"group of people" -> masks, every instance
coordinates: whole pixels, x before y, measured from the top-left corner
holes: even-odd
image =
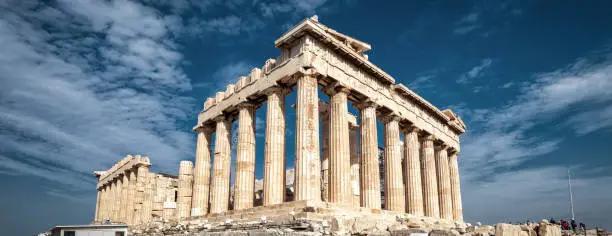
[[[562,230],[573,230],[575,231],[576,229],[581,230],[586,230],[586,228],[585,224],[581,222],[578,225],[574,219],[568,222],[568,221],[561,219],[558,223],[555,219],[551,218],[550,221],[550,223],[560,225]]]

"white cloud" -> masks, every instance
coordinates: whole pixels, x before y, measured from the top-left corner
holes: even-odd
[[[515,85],[514,84],[513,82],[508,82],[504,84],[499,88],[505,88],[503,89],[509,88]]]
[[[541,219],[549,219],[550,217],[567,219],[571,218],[569,203],[569,197],[567,177],[567,169],[563,167],[553,166],[541,168],[526,169],[498,174],[487,180],[462,179],[462,188],[464,208],[464,213],[467,220],[472,222],[479,221],[490,224],[510,221],[515,222],[529,220],[537,222]],[[595,178],[572,178],[572,186],[576,218],[579,222],[583,222],[590,227],[597,226],[611,228],[612,224],[606,220],[612,212],[612,205],[608,204],[612,190],[605,187],[612,179],[609,175]],[[578,167],[571,173],[580,173],[589,172],[588,168]]]
[[[265,3],[263,2],[259,4],[259,7],[265,17],[273,17],[279,14],[292,12],[297,15],[311,15],[315,13],[317,9],[324,5],[328,0],[290,0],[282,3]]]
[[[484,58],[479,65],[475,66],[463,75],[457,80],[457,83],[469,83],[471,78],[472,79],[482,77],[485,72],[492,64],[492,59],[488,58]]]
[[[603,107],[597,104],[609,104],[612,98],[612,61],[601,61],[595,64],[583,59],[564,69],[537,75],[535,81],[522,87],[520,95],[514,100],[501,107],[489,109],[466,109],[462,106],[455,107],[468,123],[468,127],[472,127],[471,131],[464,137],[462,151],[469,154],[469,158],[465,159],[463,164],[470,175],[481,176],[492,174],[496,169],[516,166],[535,157],[557,150],[559,142],[568,137],[559,136],[553,137],[535,136],[530,132],[536,125],[548,122],[577,105],[585,109],[573,112],[585,112],[576,114],[564,123],[575,129],[578,134],[583,134],[611,127],[610,121],[612,113],[609,105]]]
[[[151,156],[154,169],[173,172],[179,159],[189,158],[192,154],[193,134],[188,130],[178,132],[177,123],[189,119],[196,113],[192,99],[181,94],[191,89],[190,81],[180,68],[182,57],[174,40],[176,21],[170,16],[164,16],[157,10],[135,2],[122,0],[108,1],[62,1],[50,5],[33,1],[22,1],[0,7],[0,57],[0,120],[0,136],[3,140],[3,147],[0,151],[0,167],[49,180],[74,189],[90,189],[94,181],[90,171],[108,168],[126,154],[142,154]]]
[[[580,135],[583,135],[600,130],[604,130],[612,128],[612,105],[609,105],[598,110],[589,111],[575,115],[568,119],[568,124],[572,126],[576,133]]]
[[[476,12],[472,12],[464,16],[456,23],[456,26],[453,33],[461,35],[467,34],[481,27],[481,26],[478,22],[480,15],[480,14]]]

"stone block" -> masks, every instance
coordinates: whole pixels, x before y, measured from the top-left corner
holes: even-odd
[[[541,222],[538,230],[539,236],[561,236],[561,229],[559,225],[554,225],[549,223],[543,222]]]
[[[525,236],[521,234],[522,230],[521,230],[520,226],[502,223],[498,223],[500,224],[496,224],[495,229],[495,236]]]
[[[433,231],[429,232],[429,236],[459,236],[459,233],[457,231],[453,230],[431,230]]]

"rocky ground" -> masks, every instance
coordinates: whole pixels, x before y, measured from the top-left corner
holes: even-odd
[[[342,216],[335,216],[328,219],[317,220],[301,218],[291,215],[269,219],[263,217],[258,221],[235,223],[230,220],[217,223],[209,223],[205,221],[193,221],[186,223],[181,223],[174,221],[156,221],[131,230],[132,235],[147,236],[153,236],[170,235],[174,236],[185,235],[238,235],[242,236],[265,235],[401,235],[426,236],[559,236],[585,235],[589,236],[612,235],[605,231],[588,230],[575,232],[571,231],[562,231],[558,225],[551,224],[544,220],[537,224],[514,225],[502,223],[492,226],[487,225],[479,226],[474,226],[470,224],[403,215],[395,216],[375,215],[358,217]]]

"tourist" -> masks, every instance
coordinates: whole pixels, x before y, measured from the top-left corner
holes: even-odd
[[[572,230],[574,230],[575,231],[577,227],[576,221],[573,219],[571,221],[571,226]]]
[[[555,219],[551,217],[550,219],[550,223],[552,224],[556,224],[558,223],[554,220]]]
[[[584,223],[582,222],[581,221],[579,225],[581,230],[586,230],[586,227]]]

